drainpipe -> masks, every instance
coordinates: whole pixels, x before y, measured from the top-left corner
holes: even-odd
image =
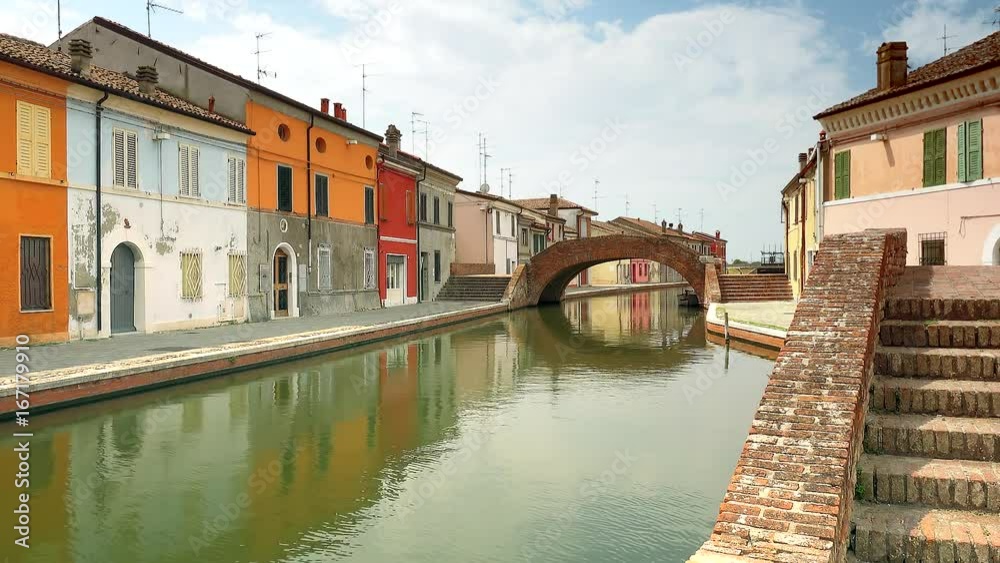
[[[96,134],[95,180],[96,194],[96,267],[97,274],[96,281],[96,307],[98,336],[102,329],[102,294],[103,290],[102,275],[102,234],[101,230],[102,214],[102,121],[103,103],[109,98],[109,92],[105,91],[103,97],[98,100],[96,104],[95,120]]]
[[[421,183],[426,180],[427,172],[427,162],[423,163],[422,177],[416,183],[415,213],[416,219],[416,236],[417,254],[416,258],[418,263],[418,303],[421,302],[421,293],[427,292],[427,288],[421,286],[423,279],[420,271],[424,265],[420,264],[421,256],[420,233],[420,215],[419,211],[420,193]],[[428,279],[428,284],[431,282]]]
[[[308,269],[310,276],[312,272],[312,198],[312,181],[313,177],[311,165],[311,131],[314,126],[314,115],[310,114],[310,124],[306,132],[307,156],[307,229]],[[308,292],[308,279],[304,290]]]

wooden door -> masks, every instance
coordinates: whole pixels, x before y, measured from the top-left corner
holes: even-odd
[[[111,333],[118,333],[134,332],[136,330],[134,320],[135,288],[134,281],[135,277],[134,254],[126,244],[119,244],[112,253],[110,278],[111,284]]]
[[[282,249],[278,249],[275,254],[273,270],[274,274],[274,313],[276,317],[287,317],[289,313],[289,258],[286,252]]]

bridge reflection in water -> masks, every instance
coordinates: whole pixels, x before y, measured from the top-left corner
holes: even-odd
[[[530,559],[547,561],[686,560],[708,533],[771,367],[769,362],[733,351],[726,371],[725,349],[706,343],[703,315],[677,308],[675,291],[576,300],[358,349],[58,412],[35,419],[31,458],[32,548],[21,561],[112,562],[261,561],[512,561]],[[0,480],[0,497],[14,499],[11,479]],[[3,456],[0,471],[15,474],[11,456]],[[11,436],[12,427],[2,426],[0,436]],[[14,443],[0,440],[0,446],[9,452]]]

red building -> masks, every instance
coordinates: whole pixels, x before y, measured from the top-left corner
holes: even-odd
[[[651,262],[643,259],[632,259],[630,264],[631,268],[631,283],[649,283],[650,279]]]
[[[423,161],[400,151],[401,133],[394,125],[390,125],[385,136],[386,144],[380,147],[378,165],[378,197],[379,235],[378,248],[380,277],[379,282],[379,291],[383,306],[387,307],[413,303],[417,302],[418,285],[417,280],[417,219],[416,200],[417,180],[424,175]]]

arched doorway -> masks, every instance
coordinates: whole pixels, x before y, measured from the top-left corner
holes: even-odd
[[[287,243],[281,243],[276,248],[273,255],[272,263],[273,283],[271,305],[271,318],[298,317],[297,289],[295,285],[295,277],[297,269],[295,253]]]
[[[135,319],[135,255],[127,244],[123,243],[118,245],[112,253],[110,277],[111,309],[111,334],[136,332]]]

